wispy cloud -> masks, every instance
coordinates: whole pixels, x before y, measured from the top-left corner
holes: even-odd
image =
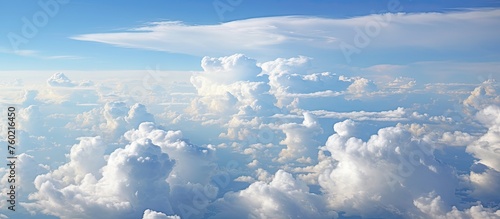
[[[54,55],[52,56],[43,54],[39,51],[35,50],[11,50],[3,48],[0,48],[0,53],[15,55],[25,57],[29,57],[41,59],[52,60],[58,59],[67,60],[84,59],[84,57],[69,55]]]
[[[403,47],[436,48],[469,48],[480,45],[496,42],[500,33],[500,29],[496,28],[500,15],[500,9],[478,9],[455,12],[439,13],[392,14],[372,15],[343,19],[324,18],[303,16],[290,16],[255,18],[211,25],[188,25],[178,21],[158,22],[147,23],[143,26],[121,32],[84,34],[71,37],[76,40],[98,42],[122,47],[143,49],[195,55],[199,56],[229,54],[240,52],[251,54],[277,53],[285,51],[293,51],[299,48],[317,51],[326,50],[339,50],[341,42],[356,46],[356,36],[360,30],[365,35],[368,31],[379,32],[373,36],[368,36],[369,46],[376,48],[399,48]]]

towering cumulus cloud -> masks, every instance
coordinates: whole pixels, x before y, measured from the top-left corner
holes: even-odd
[[[215,113],[218,115],[230,115],[235,114],[251,116],[260,111],[265,110],[272,104],[273,100],[271,96],[267,94],[269,87],[266,82],[268,80],[264,77],[258,76],[261,71],[256,65],[256,61],[241,54],[237,54],[227,57],[216,58],[204,57],[202,61],[202,67],[204,71],[197,75],[191,77],[191,83],[196,89],[199,97],[192,101],[190,111],[199,115],[204,115],[208,113]],[[227,116],[220,119],[229,119]]]
[[[434,191],[449,203],[456,203],[454,193],[457,186],[457,180],[453,173],[453,169],[440,163],[434,158],[432,146],[421,137],[412,133],[414,126],[400,125],[380,129],[377,134],[371,136],[366,142],[355,137],[356,124],[349,119],[334,125],[335,134],[329,137],[323,150],[331,154],[322,159],[329,161],[330,165],[322,165],[319,176],[318,182],[324,192],[328,204],[335,209],[341,209],[352,215],[361,215],[365,217],[376,215],[387,217],[406,217],[419,214],[419,210],[413,206],[413,199]]]
[[[476,117],[488,130],[486,133],[467,147],[467,152],[471,153],[477,160],[472,169],[471,170],[469,178],[473,188],[472,195],[480,199],[497,203],[500,202],[500,176],[500,107],[493,105],[485,108],[478,113]]]
[[[169,214],[173,212],[168,198],[170,190],[166,179],[171,171],[175,162],[169,158],[168,154],[162,152],[161,148],[153,143],[150,139],[142,138],[131,142],[124,148],[115,149],[105,161],[104,152],[106,146],[99,137],[80,138],[80,143],[73,146],[69,158],[69,162],[46,174],[40,175],[35,179],[35,186],[38,191],[32,194],[29,198],[34,202],[28,203],[22,203],[24,207],[33,212],[39,211],[43,213],[57,216],[63,218],[98,218],[102,217],[111,218],[140,218],[146,209],[150,209]]]

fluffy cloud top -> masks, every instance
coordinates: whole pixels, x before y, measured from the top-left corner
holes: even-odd
[[[55,87],[71,87],[75,86],[75,85],[67,76],[62,73],[57,73],[53,75],[47,80],[47,84],[50,86]]]
[[[498,183],[500,180],[500,114],[500,107],[493,105],[487,107],[479,112],[476,116],[480,122],[482,122],[488,129],[488,131],[478,139],[467,146],[467,152],[471,153],[477,160],[476,167],[483,167],[481,168],[472,169],[469,178],[474,188],[472,192],[475,196],[484,200],[487,200],[495,202],[500,202],[500,184]]]
[[[235,55],[217,58],[213,58],[205,56],[201,62],[201,66],[204,71],[204,76],[208,77],[213,80],[224,84],[237,81],[251,81],[255,80],[256,76],[260,73],[261,69],[256,65],[256,61],[247,57],[242,54],[235,54]]]
[[[213,205],[221,212],[212,218],[234,218],[238,217],[253,218],[337,218],[338,216],[336,212],[327,209],[320,196],[309,193],[309,189],[305,183],[295,178],[289,173],[279,169],[274,176],[271,182],[267,183],[260,181],[253,183],[247,188],[241,191],[234,193],[229,193]]]
[[[430,195],[417,198],[414,202],[415,206],[421,210],[425,215],[422,217],[427,217],[439,219],[458,218],[463,218],[478,219],[489,218],[493,219],[496,218],[500,218],[500,210],[495,211],[491,209],[485,208],[480,204],[471,207],[462,211],[458,210],[454,205],[450,211],[446,211],[446,208],[440,196],[437,196],[433,193],[428,194]]]
[[[431,89],[418,90],[413,79],[387,76],[387,85],[362,77],[339,75],[329,72],[316,72],[311,58],[303,56],[276,59],[260,63],[242,54],[223,57],[203,57],[202,64],[203,71],[195,73],[184,85],[186,93],[172,94],[171,90],[151,86],[147,90],[153,100],[164,100],[163,94],[183,96],[184,105],[157,105],[155,101],[139,104],[145,96],[126,96],[127,83],[97,84],[73,88],[54,88],[19,93],[19,131],[30,140],[23,143],[34,146],[19,156],[19,168],[27,171],[20,171],[21,191],[30,197],[21,197],[22,206],[33,214],[45,214],[63,218],[220,218],[237,217],[260,218],[333,218],[346,216],[416,218],[498,218],[500,169],[499,156],[500,110],[493,80],[478,85],[469,85],[460,92],[449,91],[437,94]],[[458,109],[467,112],[449,122],[449,116],[443,113],[449,111],[450,102],[456,103]],[[54,91],[73,94],[65,96],[65,101],[51,102],[47,94]],[[67,153],[66,161],[52,161],[55,155],[62,157]],[[39,163],[44,157],[51,162],[52,168]],[[231,159],[236,160],[237,166],[225,165]],[[5,178],[6,168],[0,168],[0,173]],[[454,166],[453,159],[460,162],[460,167]],[[89,94],[88,99],[83,99],[79,94]],[[379,66],[379,72],[391,67]],[[145,77],[145,83],[156,78]],[[56,81],[66,81],[61,75]],[[162,82],[156,81],[154,86],[161,86]],[[0,130],[7,130],[3,122]]]
[[[173,213],[168,199],[169,187],[165,180],[169,174],[175,162],[170,159],[168,155],[162,152],[159,146],[152,144],[150,139],[142,139],[132,142],[124,148],[119,148],[109,155],[108,159],[104,161],[104,151],[105,147],[99,137],[92,138],[82,138],[79,144],[73,146],[70,155],[70,162],[47,174],[40,175],[34,180],[37,191],[29,196],[33,202],[21,204],[28,210],[34,212],[38,211],[63,218],[91,218],[106,217],[139,218],[147,208],[167,213]]]
[[[472,100],[479,98],[481,103],[480,105],[472,104],[474,106],[479,109],[475,117],[487,130],[487,132],[474,142],[467,147],[467,151],[475,155],[476,158],[480,159],[480,162],[500,172],[500,152],[500,138],[498,137],[500,132],[500,107],[496,104],[498,100],[498,96],[496,95],[495,91],[491,85],[491,81],[488,81],[475,89],[468,98],[464,101],[464,105],[469,106],[471,102],[476,103],[478,102]],[[486,93],[479,92],[485,90]]]
[[[286,145],[286,149],[282,149],[277,160],[281,162],[289,161],[293,158],[299,158],[305,156],[311,156],[310,151],[314,151],[313,149],[318,147],[320,145],[313,138],[323,131],[316,120],[312,115],[308,113],[304,113],[304,119],[302,124],[290,123],[284,124],[277,127],[285,133],[285,138],[279,144]]]
[[[323,149],[331,155],[322,158],[316,170],[320,172],[318,180],[328,202],[335,209],[342,209],[349,214],[366,216],[377,215],[388,217],[411,217],[420,213],[413,205],[413,199],[434,191],[441,195],[449,203],[456,202],[454,194],[457,187],[457,179],[452,169],[447,166],[443,165],[434,158],[432,146],[422,139],[420,140],[410,132],[410,126],[397,126],[380,129],[376,135],[372,135],[366,142],[354,137],[356,126],[352,121],[348,120],[334,124],[335,134],[329,137]]]
[[[144,215],[143,215],[142,219],[182,219],[178,216],[167,216],[166,214],[159,212],[154,211],[149,209],[148,209],[144,211]]]

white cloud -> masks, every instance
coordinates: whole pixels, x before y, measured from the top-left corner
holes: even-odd
[[[471,108],[476,110],[480,110],[491,104],[500,104],[500,97],[496,92],[495,88],[496,82],[495,80],[487,80],[477,87],[471,92],[469,97],[463,101],[464,106],[469,107],[469,111]]]
[[[33,183],[37,175],[48,173],[49,167],[41,164],[36,161],[33,156],[25,153],[20,153],[14,161],[15,163],[15,174],[10,174],[10,169],[6,169],[0,168],[0,180],[6,183],[0,184],[0,189],[3,194],[6,194],[10,192],[10,185],[9,176],[14,175],[15,177],[15,190],[16,202],[26,201],[30,193],[36,190]],[[5,202],[0,203],[0,208],[6,209],[9,205],[8,201],[3,201]],[[18,212],[23,210],[18,207],[15,208]],[[2,175],[3,171],[6,174]]]
[[[340,77],[335,74],[327,72],[317,73],[310,73],[311,63],[311,58],[303,56],[300,56],[287,59],[280,58],[260,64],[263,74],[268,75],[270,90],[269,92],[275,96],[277,100],[277,106],[282,107],[286,106],[292,103],[295,97],[307,98],[324,97],[333,97],[341,95],[344,90],[349,86],[350,82],[341,80]]]
[[[67,76],[62,73],[57,73],[53,75],[47,80],[47,84],[50,86],[55,87],[71,87],[76,86]]]
[[[217,215],[212,218],[234,218],[238,217],[259,218],[337,218],[338,216],[336,212],[327,209],[320,196],[309,193],[309,189],[305,183],[295,178],[289,173],[282,170],[278,170],[270,183],[259,181],[253,183],[247,188],[241,191],[228,193],[222,198],[217,201],[213,205],[218,211]]]
[[[341,122],[335,123],[333,127],[335,132],[339,135],[341,136],[350,137],[350,136],[354,131],[355,127],[355,123],[351,120],[346,120]]]
[[[154,122],[155,120],[153,115],[149,113],[144,105],[136,103],[132,106],[131,106],[127,116],[126,115],[125,120],[130,126],[134,127],[138,127],[139,124],[143,122]]]
[[[181,219],[180,217],[176,215],[174,216],[167,216],[166,214],[159,212],[154,211],[149,209],[147,209],[146,211],[145,209],[142,219]]]
[[[44,128],[45,124],[44,120],[44,116],[42,112],[40,111],[40,107],[37,105],[31,105],[27,107],[19,109],[18,116],[19,114],[19,120],[17,128],[24,131],[28,132],[34,135],[39,134],[46,134],[46,128]]]
[[[0,47],[0,53],[10,54],[14,54],[20,56],[28,57],[32,57],[40,59],[48,59],[46,60],[55,59],[82,59],[82,57],[70,55],[45,55],[40,53],[42,52],[35,50],[25,50],[19,49],[13,50],[7,49]]]
[[[214,58],[206,56],[201,60],[201,66],[204,71],[202,75],[214,81],[224,84],[228,84],[232,82],[241,81],[254,81],[256,77],[262,70],[256,65],[256,61],[247,57],[242,54],[234,54],[234,55],[223,57],[218,58]]]
[[[259,165],[259,161],[255,159],[253,160],[251,161],[253,162],[248,163],[247,166],[251,168],[255,168],[256,167]]]
[[[259,181],[270,182],[272,179],[272,175],[266,170],[262,168],[258,168],[255,172],[257,176],[257,178]]]
[[[318,181],[330,206],[335,209],[341,209],[349,215],[359,215],[367,217],[374,215],[386,217],[409,217],[417,212],[413,206],[412,199],[436,190],[448,202],[452,203],[456,202],[455,191],[458,185],[458,180],[452,169],[436,160],[433,155],[433,147],[410,132],[411,126],[400,125],[380,129],[377,134],[371,136],[366,142],[355,137],[356,127],[352,121],[347,120],[334,125],[335,134],[329,137],[323,149],[330,154],[320,157],[319,167],[312,170],[319,171]],[[309,178],[306,174],[303,178]]]
[[[488,131],[476,141],[472,144],[467,147],[467,151],[473,154],[476,158],[480,159],[480,162],[500,172],[500,118],[500,107],[492,105],[487,107],[479,112],[477,115],[477,119],[487,127]]]
[[[166,131],[159,129],[152,123],[145,122],[139,125],[137,129],[131,130],[125,133],[124,137],[131,142],[140,141],[146,139],[150,140],[152,144],[157,145],[161,148],[162,152],[168,154],[171,159],[175,160],[175,165],[166,180],[170,188],[170,192],[168,196],[174,212],[183,217],[190,217],[201,218],[204,214],[209,203],[215,199],[219,191],[219,187],[225,186],[221,184],[212,184],[211,179],[217,174],[215,160],[215,148],[211,147],[200,147],[189,143],[183,140],[182,132],[178,131]]]
[[[200,183],[204,185],[208,184],[215,167],[213,161],[215,154],[215,149],[210,147],[200,147],[189,143],[183,140],[183,135],[181,131],[165,131],[157,128],[154,123],[146,122],[141,124],[140,124],[138,128],[129,131],[124,134],[124,137],[131,142],[143,139],[150,139],[152,143],[159,146],[164,153],[168,153],[170,157],[176,161],[176,165],[167,181],[173,184],[185,184],[189,182],[194,183]]]
[[[304,156],[310,156],[315,154],[319,144],[318,142],[314,140],[317,135],[321,134],[323,130],[321,128],[316,120],[312,115],[308,113],[303,113],[304,119],[302,124],[292,123],[281,124],[278,128],[285,134],[285,138],[278,143],[287,147],[282,149],[277,158],[277,161],[282,162],[286,162],[292,159],[297,159]]]
[[[141,122],[154,122],[155,120],[154,116],[150,113],[144,105],[137,103],[129,107],[125,102],[108,102],[102,107],[97,107],[90,110],[76,115],[73,120],[68,122],[64,127],[76,130],[83,131],[86,133],[106,133],[102,136],[108,140],[113,140],[122,135],[129,129],[137,128]]]
[[[255,179],[253,177],[249,176],[239,176],[241,177],[237,177],[234,181],[239,182],[244,182],[251,183],[255,182]]]
[[[359,111],[343,112],[335,112],[323,110],[308,111],[312,114],[320,118],[348,119],[352,120],[361,121],[371,120],[376,121],[403,121],[408,120],[409,114],[408,110],[401,107],[396,108],[398,109],[376,112]]]
[[[385,64],[378,64],[362,69],[365,70],[380,73],[384,73],[382,74],[386,75],[389,73],[394,73],[402,70],[406,67],[401,65]]]
[[[385,84],[380,83],[379,86],[381,86],[383,90],[390,90],[393,92],[402,92],[409,89],[413,88],[416,84],[416,80],[412,78],[403,77],[399,77],[393,80],[388,83],[383,83]],[[382,75],[386,75],[388,74],[384,74]]]
[[[362,32],[366,34],[367,27],[372,27],[378,30],[377,39],[371,42],[370,46],[382,48],[406,47],[431,48],[439,47],[452,48],[468,48],[495,42],[499,34],[495,21],[499,18],[498,9],[479,9],[441,13],[392,13],[340,19],[299,16],[266,17],[241,20],[212,25],[189,25],[176,21],[154,22],[122,32],[86,34],[72,37],[77,40],[99,42],[122,47],[146,49],[203,56],[208,55],[222,55],[240,52],[253,55],[262,54],[274,54],[285,51],[294,53],[296,49],[301,47],[314,50],[337,49],[342,42],[355,45],[353,39],[356,33],[355,26]],[[198,36],[195,41],[191,36]],[[436,38],[436,34],[443,37]]]
[[[493,169],[480,163],[476,163],[471,167],[471,171],[468,177],[469,182],[470,180],[471,192],[471,196],[488,203],[489,202],[494,203],[500,200],[498,197],[499,196],[500,184],[498,183],[500,180],[500,172]]]
[[[195,99],[191,103],[189,110],[192,114],[198,114],[214,113],[218,115],[229,115],[237,113],[244,116],[250,116],[262,110],[268,110],[268,105],[272,105],[273,101],[273,97],[268,94],[269,88],[264,77],[258,76],[261,71],[256,65],[256,61],[240,54],[236,54],[231,56],[218,58],[211,58],[207,57],[203,58],[202,65],[204,71],[191,77],[191,82],[196,89],[199,97]]]
[[[387,217],[430,217],[434,215],[457,215],[468,217],[476,213],[488,215],[494,211],[488,208],[498,202],[499,158],[497,154],[500,109],[496,105],[496,86],[492,81],[484,83],[468,97],[462,93],[452,100],[478,113],[475,118],[479,123],[468,118],[449,123],[449,115],[439,115],[443,103],[450,103],[449,96],[436,95],[432,89],[413,91],[416,79],[390,76],[387,84],[375,83],[367,78],[346,76],[328,72],[315,72],[310,58],[300,56],[260,63],[241,54],[216,58],[206,56],[202,61],[203,72],[192,73],[191,83],[161,89],[150,86],[154,101],[136,105],[143,96],[127,96],[127,90],[154,78],[113,80],[79,84],[87,86],[39,88],[20,93],[19,130],[37,145],[29,154],[35,154],[47,146],[53,149],[47,156],[68,153],[66,162],[51,171],[39,165],[31,155],[23,154],[20,158],[33,172],[20,173],[21,179],[31,179],[31,199],[21,204],[32,212],[68,218],[112,217],[177,218],[169,215],[198,218],[234,216],[261,217],[335,217],[333,210],[351,215]],[[468,174],[457,176],[456,169],[463,174],[463,167],[450,167],[448,161],[434,156],[434,148],[447,150],[446,146],[466,146],[467,150],[476,160]],[[224,169],[221,165],[228,159],[237,159],[240,166],[237,170]],[[324,128],[341,119],[333,125],[333,134],[324,142],[330,133],[323,133]],[[381,96],[399,91],[408,92],[394,98]],[[229,173],[226,183],[216,182],[216,177]],[[72,146],[75,136],[97,136],[103,137],[82,137]],[[175,105],[174,97],[189,105]],[[446,92],[461,85],[443,86]],[[183,131],[166,131],[163,127],[175,128]],[[360,98],[352,102],[344,98]],[[315,189],[312,193],[306,183]],[[470,204],[469,200],[482,202]],[[404,125],[395,122],[414,123]],[[83,100],[80,94],[88,95]],[[184,135],[190,136],[192,143]],[[456,147],[451,150],[466,149]]]
[[[447,132],[443,133],[439,141],[440,142],[447,145],[454,146],[466,146],[473,142],[476,138],[475,137],[470,135],[470,134],[459,131],[454,131],[453,133],[451,132]]]
[[[105,146],[99,137],[80,138],[80,143],[73,146],[69,158],[69,162],[46,174],[39,175],[34,181],[37,192],[29,195],[32,202],[20,204],[31,212],[39,212],[65,218],[90,218],[103,217],[138,218],[145,209],[153,209],[168,213],[173,213],[169,201],[169,185],[165,180],[168,176],[175,162],[162,152],[159,146],[152,144],[150,139],[140,139],[132,142],[124,148],[119,148],[110,154],[108,158],[104,161],[104,154]]]
[[[483,200],[487,200],[497,202],[500,200],[500,186],[498,183],[500,180],[500,114],[500,107],[494,105],[490,105],[477,113],[476,118],[488,129],[486,133],[467,146],[466,151],[474,156],[478,161],[472,168],[468,178],[472,186],[472,195]]]
[[[371,81],[365,78],[355,78],[352,84],[347,88],[347,92],[348,94],[346,98],[350,100],[353,99],[358,99],[364,97],[369,96],[371,92],[373,92],[377,90],[377,86]]]
[[[419,217],[425,218],[426,217],[439,219],[458,218],[469,218],[473,219],[494,218],[500,218],[500,210],[496,210],[489,208],[485,208],[482,204],[478,204],[467,209],[462,210],[458,210],[456,206],[453,206],[450,211],[447,211],[445,205],[440,196],[436,195],[437,194],[431,192],[427,196],[423,196],[418,198],[414,200],[414,205],[424,214]]]
[[[41,102],[37,100],[38,91],[34,90],[26,90],[25,92],[24,90],[24,95],[22,99],[20,100],[21,104],[23,107],[27,107],[31,105],[39,105],[40,103]]]

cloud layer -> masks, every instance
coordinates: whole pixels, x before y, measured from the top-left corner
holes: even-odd
[[[42,87],[18,91],[19,136],[23,149],[18,157],[20,186],[20,212],[27,218],[48,215],[64,218],[219,218],[236,217],[259,218],[341,218],[345,217],[430,218],[494,218],[500,216],[499,202],[500,160],[499,156],[500,110],[497,93],[498,85],[494,78],[460,87],[456,83],[418,85],[418,79],[388,74],[384,77],[388,84],[359,75],[350,76],[326,71],[316,71],[313,60],[304,56],[272,59],[260,62],[248,56],[238,53],[230,56],[216,57],[207,56],[201,59],[202,71],[191,73],[189,80],[171,86],[150,75],[143,80],[99,79],[79,83],[62,74],[56,74]],[[0,168],[0,175],[4,181],[9,176],[6,168]],[[142,88],[144,92],[133,93],[130,88]],[[7,127],[2,123],[0,129],[6,133]],[[69,83],[74,86],[54,86]],[[388,69],[380,67],[381,73]]]

